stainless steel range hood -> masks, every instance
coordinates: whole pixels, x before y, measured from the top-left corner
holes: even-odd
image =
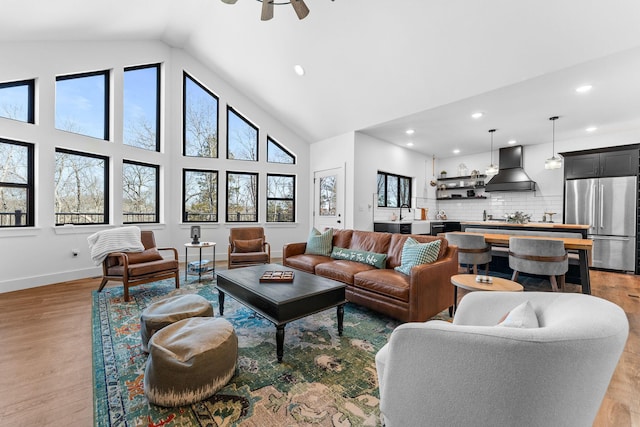
[[[517,146],[501,148],[499,151],[499,173],[486,183],[485,191],[489,192],[496,191],[536,191],[536,184],[526,173],[523,168],[523,146]]]

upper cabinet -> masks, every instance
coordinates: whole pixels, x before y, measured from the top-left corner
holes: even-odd
[[[591,152],[584,154],[578,154],[582,152],[563,153],[565,163],[564,167],[566,179],[601,177],[608,177],[638,175],[638,158],[639,152],[637,148],[633,149],[598,152]]]

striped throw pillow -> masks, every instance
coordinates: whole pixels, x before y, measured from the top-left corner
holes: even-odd
[[[333,236],[331,227],[321,234],[316,228],[313,228],[310,233],[305,250],[305,254],[314,254],[319,255],[330,256],[332,249],[332,240]]]
[[[405,241],[402,251],[401,264],[394,269],[406,275],[410,275],[412,267],[423,264],[431,263],[437,260],[440,248],[440,240],[436,240],[432,242],[424,243],[420,243],[410,237]]]

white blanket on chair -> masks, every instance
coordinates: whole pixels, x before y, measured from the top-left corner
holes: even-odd
[[[99,231],[91,235],[87,238],[91,253],[91,257],[96,265],[100,265],[110,252],[142,252],[144,247],[141,241],[141,231],[139,227],[135,226],[126,226],[107,230]]]

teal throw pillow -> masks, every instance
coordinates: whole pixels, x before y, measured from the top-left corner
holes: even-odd
[[[434,240],[433,242],[425,243],[420,243],[410,237],[405,241],[402,251],[401,264],[394,269],[406,275],[410,275],[411,268],[418,265],[431,263],[437,260],[440,249],[440,240]]]
[[[334,247],[330,256],[335,259],[349,260],[370,265],[383,270],[386,266],[387,255],[378,253],[348,249],[344,248]]]
[[[315,227],[311,231],[307,241],[306,249],[305,250],[305,254],[314,254],[319,255],[330,256],[332,248],[332,242],[333,236],[331,227],[321,234]]]

